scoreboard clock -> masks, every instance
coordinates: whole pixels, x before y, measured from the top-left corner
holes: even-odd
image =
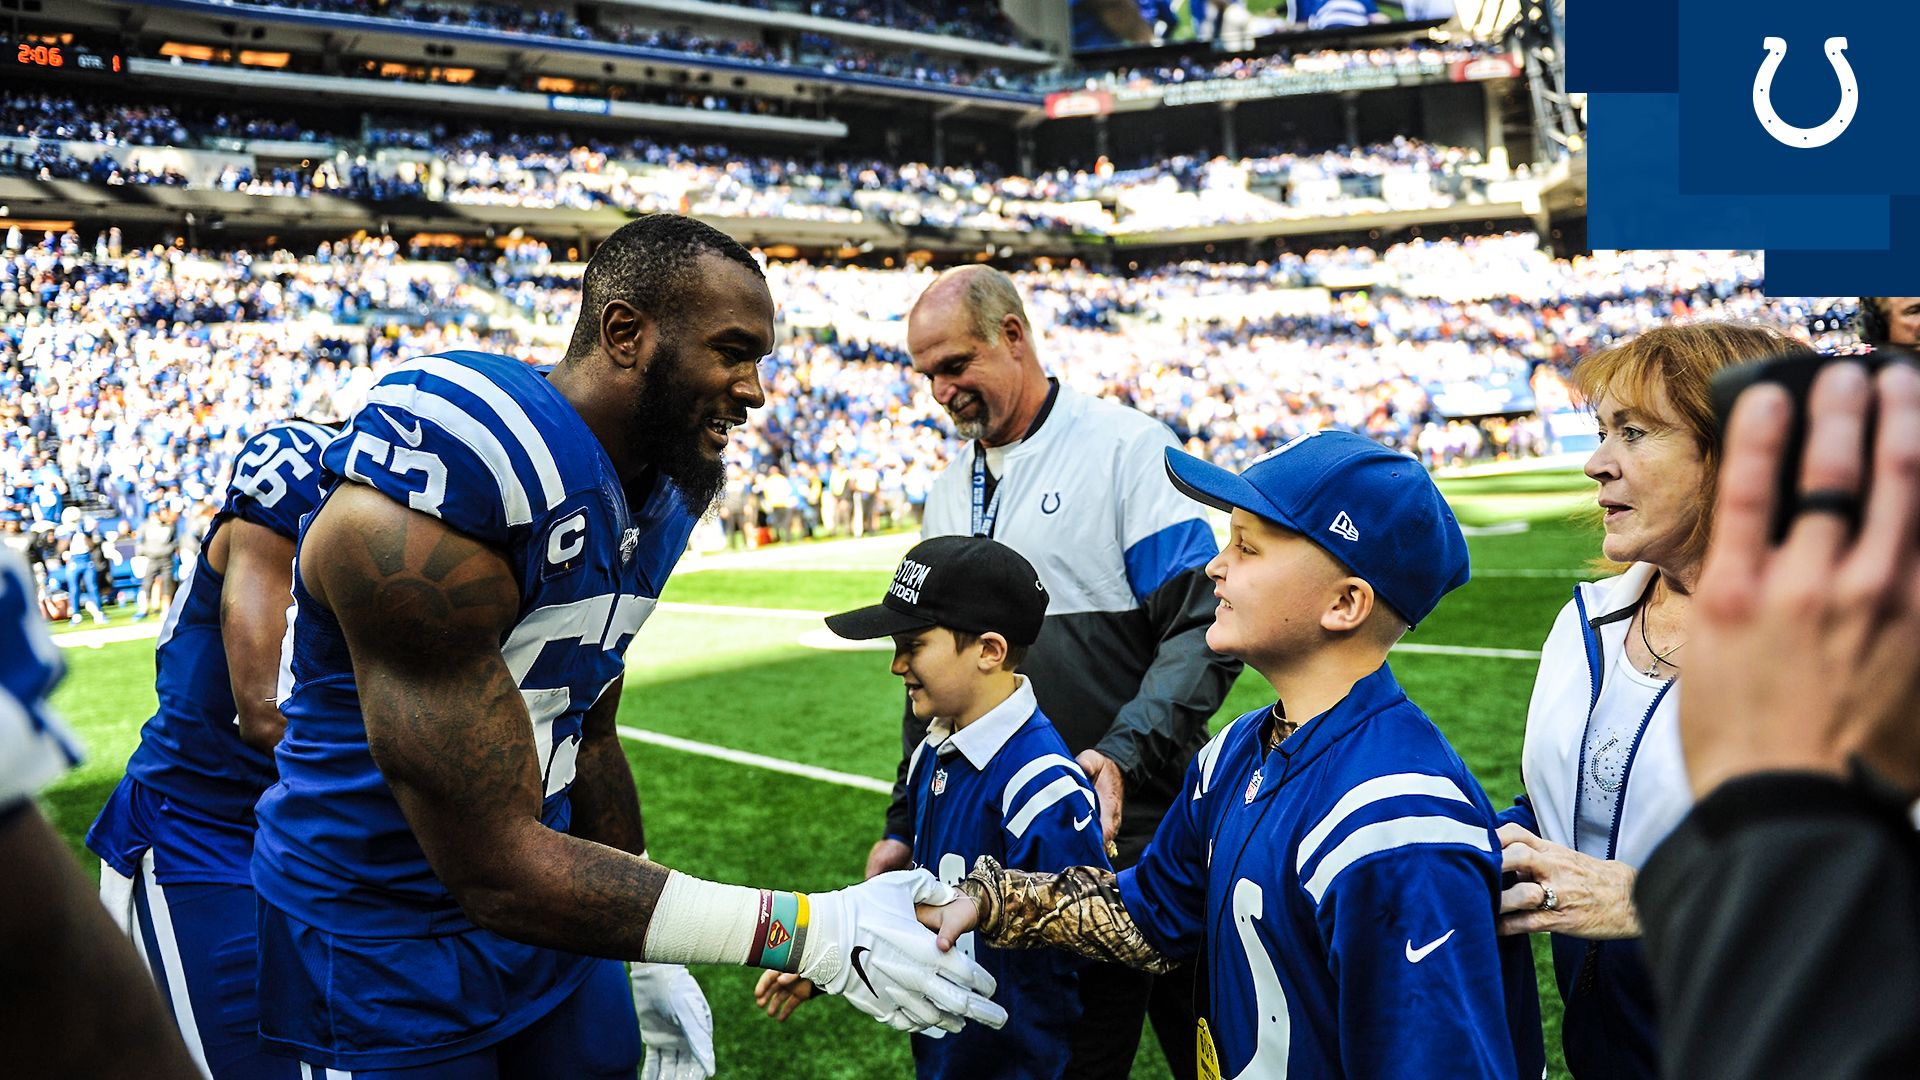
[[[71,71],[111,75],[123,74],[126,69],[126,61],[122,51],[68,35],[46,35],[20,38],[6,42],[4,55],[17,69],[31,69],[39,71]]]

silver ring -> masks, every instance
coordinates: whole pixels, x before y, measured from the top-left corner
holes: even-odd
[[[1557,911],[1557,895],[1554,889],[1549,885],[1542,884],[1544,898],[1539,906],[1539,910],[1550,911]]]

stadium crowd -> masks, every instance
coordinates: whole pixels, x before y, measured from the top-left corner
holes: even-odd
[[[1019,274],[1045,355],[1069,385],[1140,408],[1166,421],[1193,452],[1235,466],[1299,432],[1330,426],[1355,430],[1437,466],[1547,452],[1555,439],[1546,417],[1568,407],[1565,374],[1577,357],[1659,322],[1705,318],[1760,319],[1812,335],[1844,323],[1850,312],[1761,297],[1758,257],[1740,254],[1599,254],[1569,261],[1550,258],[1530,235],[1291,253],[1264,264],[1179,264],[1121,275],[1067,265]],[[116,229],[87,245],[73,232],[33,238],[10,228],[0,266],[1,461],[10,486],[0,497],[0,531],[56,566],[88,529],[110,561],[159,513],[194,531],[244,435],[268,417],[340,415],[378,374],[406,357],[453,348],[479,348],[551,363],[561,355],[557,331],[579,301],[578,269],[531,240],[490,258],[435,261],[391,238],[365,236],[321,245],[314,252],[125,250]],[[827,532],[849,534],[914,520],[950,449],[949,420],[908,365],[901,317],[931,272],[771,263],[767,270],[786,328],[763,368],[769,402],[732,441],[733,477],[719,521],[734,545]],[[1450,387],[1504,383],[1514,396],[1453,408]]]
[[[551,8],[483,3],[465,4],[414,2],[387,3],[382,0],[297,0],[289,4],[276,3],[270,6],[397,20],[405,23],[499,31],[566,40],[592,42],[699,56],[753,61],[759,64],[781,64],[829,73],[844,72],[943,85],[1025,89],[1031,80],[999,69],[934,57],[916,51],[903,54],[853,47],[824,34],[805,32],[797,35],[791,48],[776,49],[756,39],[704,35],[684,28],[594,20]]]
[[[1106,157],[1083,169],[1052,169],[1028,178],[992,168],[751,154],[723,145],[603,137],[590,132],[465,126],[419,117],[373,115],[353,137],[243,110],[183,110],[17,90],[0,99],[0,132],[34,143],[0,142],[0,172],[104,184],[155,184],[288,197],[322,193],[373,202],[426,198],[455,203],[575,210],[606,206],[633,212],[673,211],[725,217],[854,222],[875,218],[910,226],[1113,235],[1486,201],[1488,181],[1505,178],[1475,151],[1402,137],[1371,145],[1262,150],[1237,159],[1184,155],[1122,167]],[[212,154],[204,159],[161,160],[160,147],[234,151],[236,140],[281,140],[298,131],[316,148],[306,167]]]

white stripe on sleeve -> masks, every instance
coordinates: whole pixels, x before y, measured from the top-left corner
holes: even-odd
[[[565,498],[566,489],[551,451],[535,425],[519,402],[478,371],[441,357],[427,356],[414,361],[411,367],[455,384],[478,397],[490,407],[515,437],[533,465],[540,482],[545,510],[551,510]]]
[[[1008,782],[1002,793],[1002,815],[1010,814],[1017,795],[1026,784],[1049,768],[1064,767],[1082,780],[1086,780],[1085,774],[1077,762],[1058,754],[1048,754],[1034,759],[1021,768]]]
[[[1419,773],[1399,773],[1374,778],[1363,782],[1350,789],[1302,840],[1298,850],[1296,870],[1304,870],[1306,864],[1328,835],[1344,820],[1362,807],[1375,802],[1400,796],[1419,795],[1435,797],[1472,805],[1456,783],[1448,777]]]
[[[1304,886],[1317,905],[1338,874],[1354,863],[1371,855],[1411,845],[1460,844],[1484,851],[1491,851],[1489,829],[1443,816],[1399,818],[1370,824],[1357,829],[1326,855]]]
[[[415,385],[382,383],[368,393],[368,405],[382,404],[396,406],[414,415],[434,422],[472,450],[485,464],[497,481],[508,526],[528,524],[533,520],[529,499],[505,447],[493,431],[451,401]],[[398,442],[397,433],[389,432],[381,436],[391,442]]]
[[[1062,776],[1049,784],[1027,801],[1018,813],[1007,824],[1008,831],[1016,838],[1022,837],[1025,831],[1040,814],[1056,803],[1076,793],[1086,798],[1091,814],[1097,807],[1093,793],[1072,776]]]

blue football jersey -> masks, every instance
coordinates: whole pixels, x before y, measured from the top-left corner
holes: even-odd
[[[348,651],[337,620],[308,594],[295,567],[295,605],[282,675],[287,732],[276,753],[279,779],[260,799],[253,869],[258,894],[272,909],[262,920],[264,1033],[269,1043],[335,1067],[399,1067],[422,1060],[418,1051],[481,1045],[540,1015],[588,974],[589,959],[516,943],[473,927],[434,874],[370,753]],[[696,522],[670,483],[659,477],[630,505],[610,459],[571,404],[537,370],[507,357],[455,351],[411,361],[381,379],[323,460],[330,481],[363,483],[502,552],[516,576],[523,612],[500,646],[527,707],[545,788],[542,821],[562,832],[570,825],[569,793],[585,712],[624,671],[624,649],[650,613]],[[306,982],[288,973],[269,989],[277,959],[305,964]],[[354,987],[337,975],[348,967],[387,985]]]
[[[8,807],[31,795],[81,760],[77,743],[50,710],[46,700],[65,668],[45,628],[45,620],[38,609],[33,575],[18,555],[10,549],[0,549],[0,808]]]
[[[1204,950],[1209,987],[1206,1019],[1224,1077],[1538,1077],[1544,1056],[1531,954],[1525,936],[1502,938],[1496,932],[1501,865],[1494,810],[1476,780],[1429,719],[1408,700],[1385,665],[1353,686],[1345,700],[1300,728],[1272,753],[1263,753],[1267,707],[1239,717],[1202,750],[1188,770],[1185,789],[1136,867],[1120,872],[1119,888],[1129,912],[1155,946],[1176,959]]]
[[[229,519],[245,520],[293,540],[302,517],[318,505],[322,491],[321,453],[338,429],[301,420],[275,424],[251,436],[238,455],[218,514],[202,539],[199,554],[179,587],[162,623],[155,652],[157,710],[141,730],[141,741],[128,762],[126,775],[200,814],[233,824],[252,825],[254,803],[275,775],[271,756],[241,741],[220,621],[223,576],[207,561],[215,537]],[[113,864],[118,854],[106,837],[88,839],[95,852]],[[249,880],[244,860],[229,870],[237,884]]]
[[[1051,872],[1082,865],[1107,867],[1094,792],[1051,721],[1039,709],[1030,683],[1023,678],[1016,693],[989,713],[949,737],[942,730],[916,748],[909,770],[909,797],[915,831],[912,841],[914,860],[954,884],[985,854],[1012,868]],[[995,999],[1013,1018],[999,1031],[975,1023],[954,1034],[913,1037],[918,1076],[925,1080],[1040,1080],[1061,1076],[1068,1063],[1070,1034],[1081,1013],[1077,978],[1084,961],[1058,950],[1004,950],[978,943],[969,933],[957,945],[996,977]]]

